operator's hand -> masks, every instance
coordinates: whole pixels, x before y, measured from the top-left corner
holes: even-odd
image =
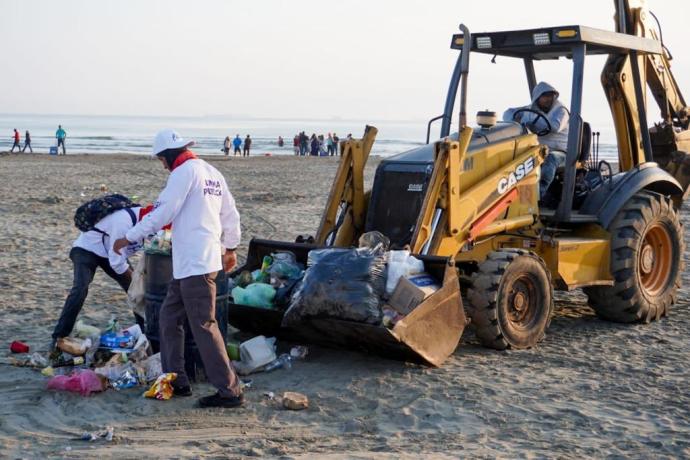
[[[126,247],[130,245],[131,244],[133,244],[125,238],[124,237],[115,241],[113,245],[113,250],[119,255],[121,255],[121,250]]]
[[[222,257],[223,267],[224,272],[230,272],[237,264],[236,252],[233,250],[226,250]]]

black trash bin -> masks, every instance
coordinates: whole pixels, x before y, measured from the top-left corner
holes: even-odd
[[[161,306],[166,296],[169,284],[172,278],[172,256],[155,253],[146,253],[145,301],[146,315],[146,323],[145,332],[152,346],[154,353],[159,352],[160,348],[159,315]],[[228,300],[229,296],[227,278],[225,272],[220,270],[216,278],[216,318],[224,343],[227,341],[228,317]],[[187,321],[185,321],[185,370],[190,380],[195,381],[201,376],[199,370],[203,371],[203,363]]]

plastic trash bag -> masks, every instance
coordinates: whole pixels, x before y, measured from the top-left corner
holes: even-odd
[[[280,252],[272,254],[273,261],[271,265],[268,269],[268,273],[272,278],[276,278],[282,280],[288,280],[301,277],[303,269],[303,266],[297,262],[294,254],[290,252]]]
[[[410,252],[406,250],[388,251],[386,290],[387,295],[391,295],[395,289],[401,277],[409,277],[410,275],[425,272],[424,263],[420,260],[410,255]]]
[[[385,253],[381,250],[366,248],[356,249],[325,249],[310,251],[309,258],[313,264],[308,268],[300,285],[293,294],[292,300],[283,320],[283,324],[287,326],[296,325],[302,318],[319,317],[327,317],[380,325],[381,315],[380,303],[385,284]]]
[[[271,285],[263,283],[253,283],[245,288],[239,287],[235,287],[232,291],[232,295],[234,303],[240,305],[252,306],[266,308],[272,308],[274,299],[276,294],[276,290]]]
[[[101,377],[93,371],[88,369],[78,371],[68,376],[64,375],[60,375],[50,378],[47,384],[47,389],[60,390],[64,391],[77,392],[83,396],[87,396],[95,392],[100,392],[105,390],[105,383]]]
[[[358,246],[361,248],[366,247],[372,249],[378,249],[383,251],[387,251],[390,246],[390,239],[384,235],[380,232],[376,231],[371,231],[361,235],[358,242]]]

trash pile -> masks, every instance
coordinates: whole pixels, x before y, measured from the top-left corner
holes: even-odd
[[[164,230],[160,230],[150,238],[144,241],[144,249],[146,253],[153,254],[170,255],[172,247],[172,233],[170,229],[166,229]]]
[[[276,339],[272,337],[270,338],[261,335],[245,341],[238,345],[233,343],[228,343],[228,354],[237,373],[241,375],[246,375],[259,372],[270,372],[280,368],[291,369],[294,361],[304,359],[308,353],[308,348],[304,346],[293,346],[288,353],[276,354]]]
[[[304,266],[296,261],[295,255],[290,252],[279,252],[264,257],[260,268],[251,272],[243,271],[235,277],[229,280],[229,288],[235,304],[274,309],[283,309],[289,304],[291,295],[296,285],[302,278],[304,274]]]
[[[175,374],[163,374],[159,353],[152,355],[150,343],[138,324],[127,328],[120,328],[118,321],[113,317],[104,331],[80,321],[76,323],[72,337],[59,338],[56,343],[56,349],[47,357],[36,351],[25,359],[14,359],[12,364],[41,369],[41,373],[48,378],[47,389],[75,392],[85,396],[110,389],[121,390],[144,385],[155,382],[146,396],[167,400],[173,393],[168,394],[166,385],[175,379]],[[29,347],[20,342],[14,342],[10,348],[15,353],[29,353]]]
[[[389,240],[379,232],[369,232],[361,236],[358,248],[330,248],[309,250],[306,270],[296,259],[294,254],[286,251],[272,254],[263,258],[261,267],[253,271],[242,271],[229,281],[234,304],[278,310],[284,312],[283,326],[297,326],[301,320],[312,318],[332,318],[392,328],[427,298],[441,288],[441,282],[425,271],[424,262],[412,256],[408,250],[389,250]]]

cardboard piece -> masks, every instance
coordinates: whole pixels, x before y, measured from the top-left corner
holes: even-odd
[[[401,277],[387,304],[396,311],[404,315],[408,314],[428,297],[441,288],[437,280],[428,274],[424,273],[410,276],[409,278]]]

